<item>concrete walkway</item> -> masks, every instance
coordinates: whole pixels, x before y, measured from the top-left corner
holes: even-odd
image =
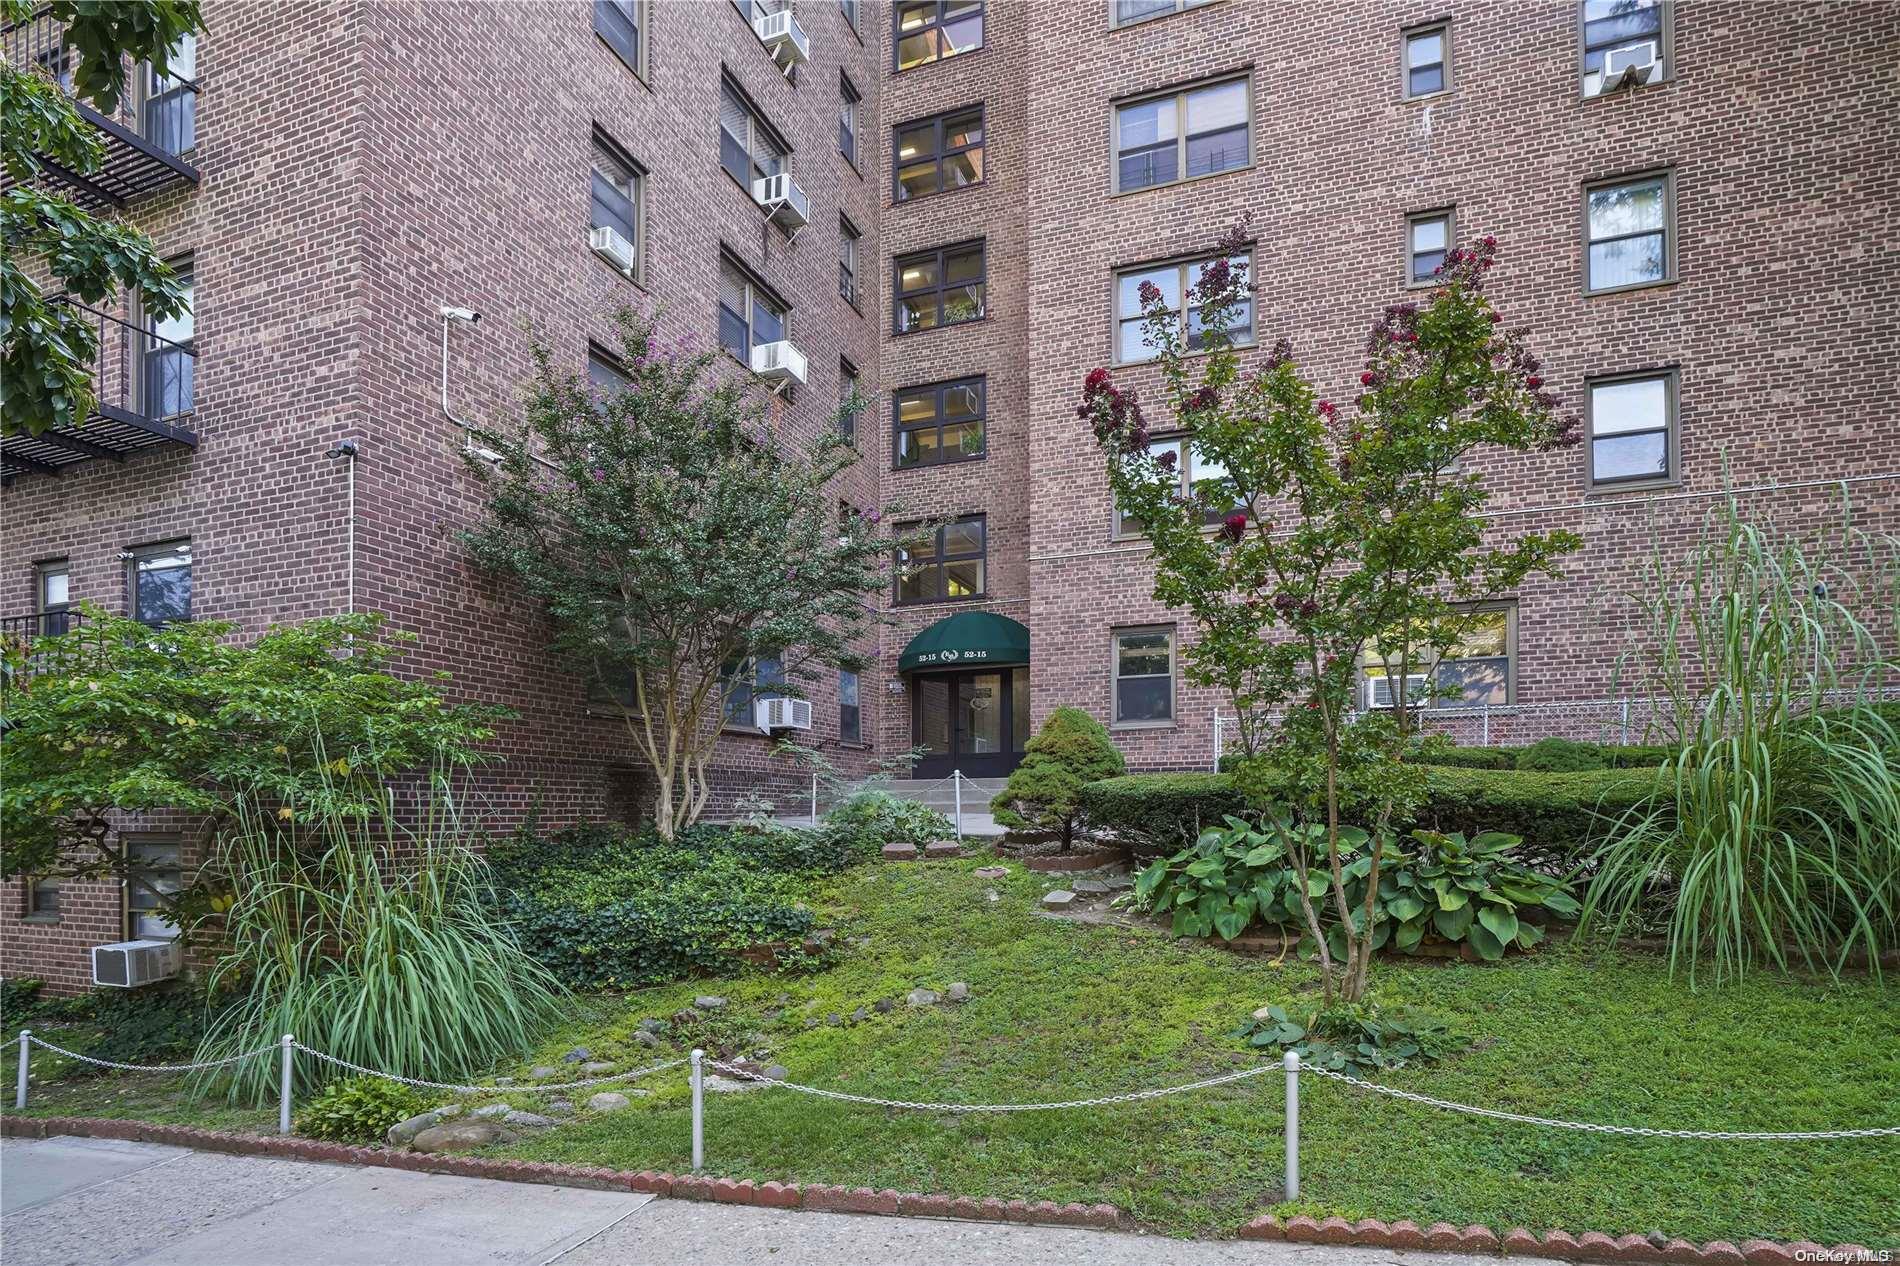
[[[966,1263],[1002,1266],[1071,1262],[1100,1266],[1382,1266],[1409,1261],[1424,1266],[1496,1266],[1497,1259],[1279,1244],[1190,1242],[1070,1229],[781,1211],[654,1198],[644,1195],[199,1152],[151,1144],[80,1138],[0,1142],[0,1234],[7,1266],[465,1266],[482,1262],[526,1266],[753,1266],[943,1266]]]

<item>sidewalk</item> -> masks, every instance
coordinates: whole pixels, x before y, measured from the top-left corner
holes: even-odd
[[[1498,1259],[1272,1243],[1198,1242],[1058,1228],[767,1210],[612,1192],[198,1152],[153,1144],[66,1137],[0,1142],[0,1230],[7,1266],[465,1266],[477,1263],[542,1266],[721,1266],[770,1262],[774,1266],[1036,1266],[1067,1261],[1102,1266],[1386,1266],[1409,1261],[1424,1266],[1497,1266]]]

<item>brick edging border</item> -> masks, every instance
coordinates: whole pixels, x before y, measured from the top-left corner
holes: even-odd
[[[265,1136],[120,1119],[0,1116],[0,1136],[16,1138],[75,1136],[146,1142],[242,1155],[256,1155],[523,1182],[613,1190],[769,1208],[1112,1229],[1131,1226],[1123,1211],[1112,1205],[959,1197],[815,1184],[768,1182],[588,1166],[380,1149],[285,1136]],[[1659,1244],[1646,1236],[1550,1231],[1541,1236],[1519,1226],[1501,1236],[1487,1226],[1433,1223],[1423,1228],[1413,1221],[1268,1216],[1249,1221],[1238,1234],[1244,1240],[1534,1257],[1609,1263],[1655,1263],[1686,1266],[1793,1266],[1798,1262],[1872,1260],[1863,1246],[1762,1240],[1693,1242],[1678,1238]]]

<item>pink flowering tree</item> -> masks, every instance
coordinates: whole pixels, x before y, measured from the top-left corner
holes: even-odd
[[[1466,458],[1482,449],[1488,469],[1513,455],[1575,445],[1580,427],[1545,386],[1523,330],[1508,328],[1484,291],[1498,251],[1492,237],[1450,252],[1438,282],[1423,301],[1389,305],[1371,327],[1355,392],[1343,406],[1328,400],[1301,374],[1285,339],[1264,354],[1236,346],[1252,298],[1244,223],[1223,239],[1176,312],[1152,284],[1141,287],[1145,344],[1154,354],[1165,423],[1150,423],[1134,393],[1103,368],[1087,374],[1078,415],[1094,427],[1120,509],[1140,523],[1154,552],[1156,599],[1188,613],[1198,633],[1182,656],[1189,681],[1221,689],[1239,719],[1239,783],[1282,835],[1301,877],[1306,931],[1322,965],[1328,1001],[1356,1001],[1365,994],[1371,956],[1392,930],[1378,918],[1379,872],[1400,847],[1391,826],[1422,798],[1422,774],[1405,759],[1430,690],[1408,692],[1402,683],[1473,630],[1479,605],[1510,594],[1530,575],[1557,575],[1560,558],[1580,543],[1567,531],[1512,537],[1484,522],[1487,486]],[[1397,707],[1361,710],[1361,656],[1376,647]],[[1351,878],[1368,878],[1362,908],[1349,908]],[[1181,443],[1157,448],[1151,426],[1181,433]]]
[[[773,426],[758,382],[727,360],[724,351],[658,335],[650,319],[627,309],[617,314],[622,380],[600,386],[556,363],[545,344],[533,348],[535,369],[520,416],[476,431],[474,443],[500,459],[471,455],[468,464],[487,486],[486,516],[464,538],[479,566],[509,580],[548,617],[550,648],[585,680],[595,707],[620,716],[631,755],[655,776],[654,826],[667,839],[702,816],[710,798],[709,766],[719,732],[757,693],[802,697],[808,683],[869,664],[860,647],[876,622],[877,595],[886,587],[892,543],[877,509],[843,513],[834,483],[858,458],[834,426],[806,441]]]

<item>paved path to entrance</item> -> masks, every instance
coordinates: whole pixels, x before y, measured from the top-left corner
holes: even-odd
[[[766,1210],[611,1192],[200,1152],[151,1144],[80,1138],[0,1142],[0,1232],[7,1266],[473,1266],[689,1266],[1035,1266],[1069,1262],[1100,1266],[1495,1266],[1498,1259],[1267,1243],[1193,1242],[1071,1229]]]

